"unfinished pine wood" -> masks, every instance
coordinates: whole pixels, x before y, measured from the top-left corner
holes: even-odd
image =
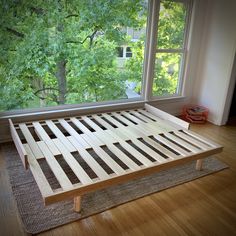
[[[73,188],[73,186],[61,167],[53,155],[47,147],[45,143],[43,142],[38,142],[38,144],[45,157],[46,160],[49,166],[57,179],[63,190],[69,190]]]
[[[75,147],[72,145],[66,137],[60,130],[53,122],[54,121],[48,120],[45,121],[48,126],[58,139],[64,144],[65,144],[65,147],[68,151],[72,152],[76,151]]]
[[[202,167],[203,163],[203,161],[204,160],[201,159],[197,160],[196,165],[196,170],[200,170],[198,171],[202,170],[203,166]]]
[[[20,129],[24,136],[34,155],[38,159],[43,157],[43,155],[36,142],[28,128],[25,124],[21,123],[22,124],[19,124]]]
[[[180,119],[176,117],[171,115],[168,113],[156,108],[157,107],[150,106],[152,105],[145,104],[145,107],[147,110],[148,111],[156,116],[161,118],[167,121],[169,121],[183,128],[188,129],[189,129],[189,123]]]
[[[61,154],[57,148],[56,147],[52,140],[44,129],[39,122],[34,122],[32,123],[34,128],[35,128],[35,131],[40,139],[46,143],[46,144],[49,148],[53,155],[59,155]]]
[[[53,194],[53,190],[52,190],[50,185],[49,185],[48,181],[45,176],[41,168],[36,159],[36,158],[32,152],[28,144],[24,144],[24,147],[27,152],[28,156],[28,161],[30,169],[39,188],[42,195],[43,196],[49,196]]]
[[[78,196],[74,198],[74,211],[76,212],[80,212],[81,210],[81,196]]]
[[[27,169],[28,166],[27,153],[20,139],[12,122],[10,118],[9,120],[10,128],[11,135],[14,143],[18,152],[22,162],[25,169]]]
[[[202,169],[201,159],[222,151],[222,147],[217,144],[186,129],[187,125],[186,122],[182,122],[178,119],[148,106],[137,110],[121,111],[79,116],[79,117],[62,118],[55,120],[45,120],[44,124],[38,121],[31,123],[22,123],[18,125],[27,143],[23,145],[12,122],[11,126],[13,137],[24,149],[20,150],[23,154],[29,155],[29,165],[42,194],[45,204],[49,204],[69,198],[74,198],[77,204],[77,197],[96,190],[116,184],[121,183],[184,163],[193,160],[198,160],[196,169]],[[38,162],[39,159],[44,159],[48,164],[54,175],[61,187],[57,189],[52,190]],[[63,158],[80,182],[73,185],[64,171],[57,160],[59,154]],[[89,176],[87,168],[94,172],[95,175]],[[79,199],[78,197],[78,210],[80,208]],[[36,139],[35,134],[40,140]],[[160,113],[160,117],[156,116]],[[34,128],[33,132],[30,131]]]

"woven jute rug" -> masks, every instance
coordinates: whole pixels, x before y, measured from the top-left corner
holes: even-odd
[[[14,197],[16,201],[20,216],[27,232],[34,234],[51,229],[70,222],[84,218],[138,198],[193,180],[224,169],[229,167],[212,156],[204,160],[204,169],[201,171],[195,171],[195,162],[193,162],[170,169],[166,171],[162,171],[152,175],[136,180],[130,181],[127,183],[114,186],[87,194],[82,199],[82,213],[75,213],[73,210],[73,205],[72,200],[60,202],[46,207],[44,205],[38,188],[30,171],[24,169],[20,159],[13,145],[9,144],[3,146],[3,151],[5,158]],[[47,178],[51,179],[51,184],[53,184],[53,180],[50,176],[50,171],[49,169]]]

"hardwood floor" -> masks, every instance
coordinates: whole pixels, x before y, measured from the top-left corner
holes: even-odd
[[[229,169],[210,175],[199,179],[140,199],[117,207],[96,215],[90,217],[40,234],[41,236],[84,235],[82,236],[107,235],[133,235],[137,236],[142,235],[206,235],[213,236],[236,235],[236,126],[226,126],[220,127],[209,124],[204,125],[192,125],[191,129],[223,145],[225,150],[217,157],[229,165]],[[4,160],[0,152],[0,235],[6,236],[11,235],[26,235],[20,221],[10,187]]]

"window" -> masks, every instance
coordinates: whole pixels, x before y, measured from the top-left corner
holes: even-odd
[[[119,57],[123,57],[123,52],[124,50],[123,49],[125,48],[121,47],[117,47],[117,56]]]
[[[1,20],[0,39],[1,46],[0,73],[0,111],[4,111],[29,108],[40,108],[65,105],[120,100],[127,100],[135,97],[139,100],[142,86],[143,57],[145,44],[148,1],[144,0],[129,1],[125,0],[117,1],[103,0],[91,1],[79,0],[69,1],[65,0],[57,1],[48,1],[38,0],[37,2],[23,1],[3,1],[0,7]],[[122,30],[127,28],[138,31],[142,29],[134,41],[127,31]],[[139,64],[135,64],[136,58]]]
[[[0,6],[1,22],[0,34],[1,38],[0,81],[0,112],[9,110],[52,107],[74,104],[109,101],[148,100],[152,98],[181,95],[187,50],[187,41],[189,20],[191,9],[191,0],[139,0],[129,1],[125,0],[117,1],[101,0],[89,2],[84,0],[66,1],[47,1],[39,0],[35,5],[31,2],[25,1],[20,4],[16,1],[6,1]],[[148,21],[148,35],[146,35],[146,27]]]
[[[157,42],[157,46],[155,64],[153,83],[152,90],[154,96],[168,96],[179,95],[181,94],[182,82],[183,75],[186,55],[187,50],[186,49],[187,40],[186,40],[188,25],[188,16],[189,10],[188,5],[189,1],[182,1],[160,0],[160,6],[158,23]]]
[[[131,47],[126,47],[126,58],[132,57],[132,54]]]

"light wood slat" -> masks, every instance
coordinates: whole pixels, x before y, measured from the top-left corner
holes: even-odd
[[[143,124],[136,125],[130,121],[119,114],[115,113],[112,113],[112,115],[113,115],[123,122],[129,126],[124,130],[130,130],[129,134],[130,133],[135,133],[137,136],[142,137],[143,135],[148,136],[152,135],[154,130],[156,130],[157,133],[161,133],[167,130],[163,130],[154,126],[151,128],[150,129],[149,124],[141,123]]]
[[[66,131],[78,141],[82,146],[82,147],[87,148],[91,148],[91,144],[90,146],[77,132],[68,122],[63,119],[59,119],[60,124],[64,127]]]
[[[93,182],[93,181],[79,164],[75,159],[72,154],[68,151],[67,150],[62,142],[58,139],[55,139],[53,140],[55,144],[61,152],[63,156],[63,157],[67,163],[73,171],[82,184],[92,184]]]
[[[123,163],[131,169],[134,170],[139,170],[140,168],[136,163],[132,161],[129,157],[113,144],[108,144],[107,146],[110,151],[114,153]]]
[[[102,114],[103,116],[104,117],[112,123],[118,127],[124,127],[124,125],[119,122],[115,119],[109,115],[105,113]]]
[[[94,122],[89,118],[86,116],[82,116],[81,118],[91,127],[95,130],[99,131],[103,131],[104,130],[100,127]]]
[[[55,158],[49,150],[45,143],[43,141],[39,141],[38,143],[39,147],[43,153],[48,164],[50,168],[54,174],[56,178],[61,186],[63,190],[69,190],[73,188],[73,186],[69,179],[62,168],[61,167]]]
[[[131,115],[132,113],[130,115],[130,113],[126,111],[122,111],[121,114],[122,114],[128,118],[129,118],[138,124],[147,123],[139,119],[133,115]]]
[[[93,145],[100,146],[104,145],[103,141],[102,143],[101,140],[96,137],[97,136],[93,134],[95,133],[88,133],[86,134],[81,134],[81,137],[87,142],[91,145],[91,147],[95,146]]]
[[[41,140],[44,141],[52,153],[52,154],[56,156],[56,155],[60,155],[61,154],[55,145],[52,140],[44,129],[39,122],[34,122],[32,123],[34,128],[35,128],[35,131]]]
[[[34,155],[37,159],[39,158],[43,158],[43,154],[39,148],[33,137],[28,128],[24,123],[20,124],[19,125],[20,129],[24,136],[31,149],[34,154]]]
[[[199,141],[195,138],[192,138],[191,136],[179,131],[175,131],[175,134],[182,138],[191,142],[192,143],[193,143],[202,149],[205,150],[209,149],[209,146]]]
[[[115,129],[111,130],[112,129],[108,130],[107,129],[107,133],[111,135],[116,141],[117,142],[119,142],[117,138],[117,137],[122,140],[126,141],[130,140],[130,137],[126,135],[123,131],[124,130],[119,129]]]
[[[82,143],[79,143],[77,139],[74,138],[76,137],[70,136],[69,135],[68,139],[73,146],[78,150],[79,149],[84,149],[84,147],[80,144]]]
[[[84,160],[90,167],[94,172],[101,180],[110,178],[110,177],[106,172],[96,161],[85,149],[81,148],[79,149],[78,150],[78,151],[81,156]],[[73,143],[77,141],[73,138],[75,137],[71,137],[72,144]]]
[[[153,158],[156,160],[160,163],[166,162],[167,160],[159,154],[157,153],[153,150],[140,141],[138,140],[132,140],[133,143],[138,147],[148,154]]]
[[[130,136],[130,135],[136,138],[139,137],[144,136],[142,135],[147,135],[147,136],[151,135],[150,133],[145,130],[145,128],[139,127],[135,127],[138,126],[134,124],[127,119],[116,113],[112,113],[113,116],[117,117],[117,119],[118,119],[124,123],[128,125],[129,126],[125,126],[119,122],[114,119],[115,118],[110,117],[111,120],[110,121],[120,128],[122,128],[123,132]],[[109,120],[109,119],[107,116],[106,118]]]
[[[196,153],[200,151],[199,149],[192,145],[184,141],[184,140],[177,137],[170,133],[165,133],[165,136],[177,143],[186,148],[192,152]]]
[[[138,160],[146,166],[152,166],[153,164],[153,162],[152,162],[138,151],[133,147],[126,142],[122,141],[121,143],[120,141],[120,145],[125,149]]]
[[[66,149],[71,152],[77,151],[76,150],[74,146],[73,146],[60,130],[51,120],[47,120],[45,121],[48,126],[57,138],[64,144]]]
[[[99,147],[99,143],[93,142],[93,140],[87,136],[88,137],[84,136],[85,137],[86,137],[89,143],[90,141],[93,147],[93,149],[102,160],[117,174],[121,174],[126,172],[110,157],[103,149]],[[94,131],[93,135],[95,133]]]
[[[159,121],[161,119],[159,118],[156,116],[155,116],[152,114],[143,109],[138,109],[138,112],[142,114],[141,115],[149,117],[150,119],[151,121],[151,119],[155,121]]]
[[[81,122],[76,118],[74,117],[69,119],[82,131],[82,132],[86,134],[87,133],[91,133],[91,131]]]
[[[138,124],[137,128],[141,128],[143,133],[143,129],[144,130],[149,132],[148,136],[152,135],[154,130],[155,131],[158,133],[161,133],[166,131],[170,131],[168,130],[164,128],[163,128],[156,123],[158,122],[154,122],[150,120],[149,119],[148,123],[141,120],[137,118],[129,113],[125,111],[126,112],[121,112],[121,114],[126,115],[124,116],[128,117]],[[147,119],[146,116],[145,118]]]
[[[142,114],[139,113],[139,112],[132,110],[130,110],[129,113],[133,114],[137,117],[141,119],[147,123],[152,122],[153,122],[153,121]]]
[[[117,139],[111,135],[111,131],[116,134],[117,134],[124,140],[128,140],[131,138],[127,137],[130,135],[128,134],[124,134],[125,132],[124,130],[125,130],[126,127],[121,124],[117,121],[115,119],[115,122],[118,122],[120,127],[122,127],[118,129],[117,129],[113,127],[108,123],[105,121],[100,117],[96,115],[93,115],[94,118],[102,125],[108,130],[104,131],[110,136],[108,137],[112,137],[114,143],[114,138],[117,142]],[[125,128],[123,129],[122,128],[123,128]]]
[[[175,150],[175,151],[183,156],[185,156],[189,155],[189,153],[180,147],[166,139],[159,135],[155,135],[154,138],[161,142],[172,149]]]
[[[150,119],[149,119],[145,116],[144,115],[137,112],[130,112],[132,113],[148,122],[145,123],[143,122],[142,126],[145,127],[150,130],[153,131],[154,128],[155,132],[159,133],[173,131],[173,129],[176,130],[173,127],[169,126],[168,125],[164,123],[164,121],[156,117],[155,118],[156,122],[155,122]],[[146,112],[143,110],[138,110],[141,112]],[[146,115],[149,115],[149,113],[146,113]],[[150,118],[152,115],[151,113]]]
[[[94,146],[93,149],[98,156],[117,174],[120,175],[126,173],[124,169],[117,164],[101,147],[97,146]]]
[[[170,123],[178,128],[179,127],[181,127],[185,129],[189,129],[189,123],[174,116],[155,107],[148,104],[145,104],[145,108],[148,112],[153,114],[153,115],[157,116],[166,121],[170,122]]]
[[[114,145],[112,144],[118,141],[106,130],[106,132],[101,134],[99,137],[114,154],[125,164],[131,169],[136,170],[140,168],[136,163],[132,161],[129,157],[118,148]],[[100,133],[98,132],[97,132],[93,134],[95,134],[95,135]],[[113,130],[114,131],[115,131],[114,127]]]
[[[43,197],[45,197],[53,194],[53,191],[46,178],[43,172],[42,171],[40,166],[36,159],[36,158],[33,154],[28,144],[23,144],[24,147],[28,155],[28,159],[29,167],[33,175],[36,182]]]
[[[124,132],[120,132],[120,128],[118,129],[115,128],[105,121],[100,117],[96,115],[93,115],[93,119],[94,118],[102,125],[107,129],[105,132],[108,136],[109,138],[111,137],[111,140],[113,143],[118,141],[114,138],[112,134],[111,136],[111,131],[112,132],[116,134],[119,133],[119,136],[121,136],[123,140],[127,140],[131,139],[126,135],[125,136]],[[125,127],[121,124],[119,124],[120,127]],[[117,122],[115,119],[115,123]],[[109,118],[108,119],[109,121]]]
[[[154,159],[161,163],[166,161],[166,159],[162,157],[162,156],[155,152],[147,146],[135,138],[139,137],[143,137],[146,135],[148,136],[152,134],[145,131],[147,130],[141,128],[140,125],[138,126],[129,121],[125,123],[130,125],[131,126],[124,128],[123,127],[123,132],[129,136],[134,144],[136,144],[136,146],[140,147],[146,151],[146,153],[150,153]],[[118,114],[112,113],[115,116],[122,121],[125,122],[125,118]]]
[[[148,129],[152,131],[160,133],[173,131],[173,127],[171,130],[169,127],[169,129],[163,126],[158,122],[148,122],[150,123],[143,124],[141,125]]]
[[[110,131],[106,133],[109,134],[115,138],[121,145],[124,149],[128,148],[130,151],[128,152],[133,152],[130,154],[135,155],[135,158],[139,160],[142,163],[147,166],[148,166],[153,163],[150,160],[144,156],[139,152],[127,143],[123,141],[124,140],[112,131],[114,131],[118,132],[123,137],[124,134],[120,132],[116,129],[113,128],[113,130],[108,130]],[[99,152],[102,151],[104,156],[105,155],[106,155],[104,150],[97,146],[96,148],[100,148],[100,150],[96,150]],[[102,155],[99,155],[103,160],[103,161],[107,162],[106,161]],[[110,165],[111,169],[113,168]],[[95,152],[95,147],[94,150]],[[109,165],[108,162],[107,164]]]
[[[113,129],[113,127],[99,116],[97,115],[93,115],[91,116],[95,119],[102,125],[107,129],[110,130],[108,129]]]
[[[93,132],[92,132],[77,119],[75,118],[71,118],[71,121],[83,132],[85,133],[80,135],[87,143],[89,143],[92,147],[94,144],[100,146],[104,145],[94,134],[93,136]]]
[[[143,136],[147,136],[151,135],[147,132],[147,134],[144,130],[143,133],[141,129],[136,129],[136,127],[130,126],[126,126],[128,127],[123,127],[118,129],[119,131],[124,133],[125,135],[129,137],[129,139],[135,138],[133,139],[139,138]]]
[[[129,126],[132,126],[136,124],[133,123],[129,120],[117,113],[113,112],[111,114],[118,119]]]
[[[133,121],[139,124],[137,125],[136,125],[130,122],[129,124],[136,129],[140,130],[143,133],[148,136],[152,135],[154,131],[155,132],[160,133],[170,130],[168,130],[162,127],[156,122],[151,121],[151,120],[147,123],[140,120],[134,116],[131,115],[127,112],[121,112],[121,114],[126,115],[124,116],[131,118],[129,119],[135,120]]]
[[[201,136],[196,133],[193,132],[189,130],[183,130],[184,132],[193,137],[196,138],[206,144],[213,147],[220,147],[222,146],[214,142],[213,141]]]
[[[27,154],[25,149],[21,141],[17,132],[11,119],[9,119],[10,131],[12,138],[13,141],[18,152],[22,162],[25,169],[28,169],[28,167]]]
[[[126,142],[124,141],[123,136],[122,138],[123,133],[116,132],[116,133],[112,131],[116,131],[114,130],[109,130],[109,132],[108,133],[114,137],[120,145],[132,155],[138,160],[146,166],[149,166],[153,164],[153,162],[152,162],[147,158],[139,152],[133,147]],[[131,140],[130,138],[129,140]]]
[[[179,157],[174,153],[173,153],[161,145],[156,142],[150,138],[143,137],[143,140],[148,143],[148,144],[152,146],[162,153],[168,157],[172,159],[175,159]]]
[[[111,135],[110,136],[108,132],[107,134],[107,130],[106,130],[102,132],[96,131],[98,132],[94,132],[94,135],[99,139],[105,144],[108,144],[117,142]]]
[[[167,130],[172,131],[176,130],[176,128],[168,124],[167,122],[156,116],[155,116],[149,112],[145,111],[146,110],[139,109],[138,111],[155,120],[156,120],[157,124],[160,125],[161,123],[161,127],[165,128]]]

